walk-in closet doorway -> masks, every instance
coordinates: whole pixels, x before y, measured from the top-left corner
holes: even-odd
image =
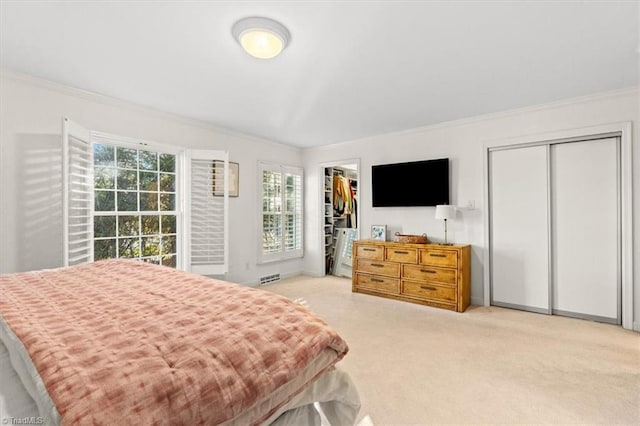
[[[350,278],[352,267],[352,242],[359,238],[360,211],[358,191],[360,163],[359,159],[352,159],[321,164],[321,222],[322,247],[323,253],[322,259],[324,275],[333,275]]]

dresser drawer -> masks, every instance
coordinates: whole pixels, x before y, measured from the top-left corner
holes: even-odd
[[[448,269],[436,267],[417,265],[403,265],[402,270],[402,278],[408,279],[421,280],[432,282],[432,281],[445,284],[456,285],[457,281],[456,280],[457,270],[453,269]]]
[[[441,309],[445,309],[453,311],[457,311],[456,304],[454,303],[445,303],[440,301],[436,301],[429,299],[415,299],[420,301],[419,303],[429,306],[436,307]]]
[[[364,274],[356,274],[356,287],[366,289],[396,294],[399,294],[400,290],[400,280],[396,278],[391,278],[379,276],[372,276]]]
[[[418,253],[417,249],[405,248],[397,248],[387,247],[385,250],[385,260],[397,262],[412,263],[417,263],[418,257]]]
[[[380,246],[357,245],[356,256],[360,258],[365,258],[369,259],[382,260],[384,259],[384,247]]]
[[[455,251],[429,248],[427,249],[421,249],[419,263],[423,265],[441,266],[448,267],[457,268],[458,266],[457,252]]]
[[[366,272],[377,275],[382,275],[386,276],[400,278],[400,264],[396,263],[372,260],[367,259],[363,259],[357,258],[357,272]]]
[[[456,289],[453,287],[442,286],[430,283],[423,283],[402,280],[402,294],[408,296],[420,298],[436,300],[446,302],[456,302]]]

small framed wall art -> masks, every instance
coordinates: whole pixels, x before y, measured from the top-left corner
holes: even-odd
[[[239,163],[229,162],[229,197],[239,197]],[[224,196],[224,185],[223,180],[216,180],[216,176],[222,176],[224,169],[224,161],[213,161],[213,196]]]
[[[371,228],[371,239],[373,240],[382,241],[386,241],[386,225],[372,225]]]

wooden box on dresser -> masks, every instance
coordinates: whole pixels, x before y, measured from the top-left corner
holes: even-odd
[[[460,245],[414,244],[366,240],[357,240],[353,245],[352,291],[437,307],[462,312],[470,305],[470,245]]]

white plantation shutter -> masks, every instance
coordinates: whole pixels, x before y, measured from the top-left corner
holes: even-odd
[[[90,132],[65,117],[63,121],[63,256],[64,266],[69,266],[93,261],[93,150]]]
[[[302,256],[302,234],[303,236],[302,225],[303,216],[302,207],[302,169],[297,168],[283,167],[283,187],[284,207],[283,211],[284,217],[284,251],[289,253],[293,256]]]
[[[266,262],[303,256],[303,212],[302,208],[303,198],[303,170],[300,168],[261,163],[259,163],[259,175],[261,226],[261,241],[260,260]]]
[[[220,275],[228,272],[228,201],[229,184],[228,179],[229,174],[228,153],[221,151],[208,151],[192,150],[185,153],[185,212],[184,216],[185,256],[185,268],[195,273],[209,275]]]

